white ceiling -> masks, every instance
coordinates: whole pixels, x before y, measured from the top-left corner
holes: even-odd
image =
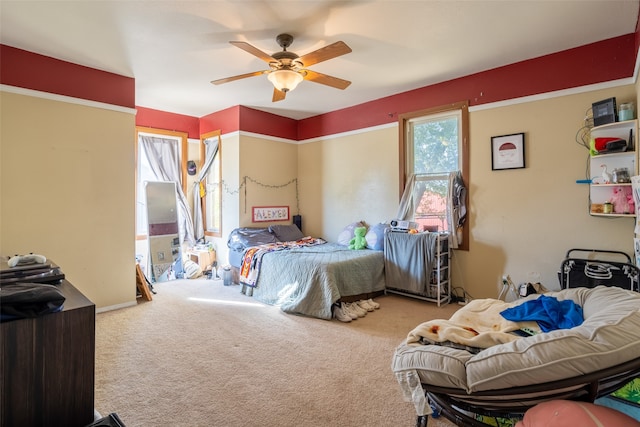
[[[0,43],[133,78],[136,82],[136,105],[199,117],[236,105],[242,105],[297,119],[308,117],[527,59],[634,32],[638,15],[639,1],[599,0],[511,0],[493,1],[477,0],[455,1],[385,0],[340,1],[312,0],[263,1],[241,0],[190,1],[178,0],[157,1],[151,0],[125,1],[85,0],[63,1],[0,0]],[[273,88],[264,75],[213,86],[211,80],[267,69],[265,62],[228,43],[232,40],[246,41],[269,55],[280,50],[274,38],[284,31],[296,37],[289,50],[302,55],[339,40],[348,44],[354,52],[309,67],[316,71],[352,81],[345,91],[307,81],[303,82],[281,102],[271,103]]]

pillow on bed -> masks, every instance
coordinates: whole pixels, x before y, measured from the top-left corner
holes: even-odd
[[[355,235],[354,230],[358,227],[366,227],[366,223],[360,221],[349,224],[345,227],[340,233],[337,240],[337,243],[344,246],[349,246],[350,241]]]
[[[228,240],[227,246],[232,249],[240,252],[244,251],[247,247],[257,246],[272,243],[277,243],[278,241],[274,235],[266,228],[238,228],[232,231]]]
[[[365,237],[367,244],[367,248],[379,251],[384,251],[384,243],[385,233],[389,226],[388,224],[382,223],[374,225],[370,228]]]
[[[269,231],[275,235],[278,240],[282,242],[295,241],[302,239],[304,236],[298,227],[294,223],[289,225],[273,225],[269,227]]]

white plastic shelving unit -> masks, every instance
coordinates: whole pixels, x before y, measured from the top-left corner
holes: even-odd
[[[613,137],[627,140],[629,148],[624,151],[603,154],[591,155],[589,161],[591,180],[589,196],[590,200],[590,214],[594,216],[621,217],[635,217],[635,212],[619,213],[604,213],[602,207],[604,203],[610,200],[614,194],[614,189],[621,187],[631,187],[631,183],[603,183],[602,173],[605,166],[609,175],[616,169],[623,168],[627,169],[630,176],[638,175],[638,148],[635,142],[637,138],[637,119],[620,122],[615,122],[591,128],[591,139],[602,137]]]
[[[385,268],[387,280],[386,289],[389,292],[437,303],[439,305],[451,302],[450,257],[449,233],[443,232],[436,233],[436,239],[432,267],[429,272],[419,271],[418,278],[410,272],[416,272],[415,259],[408,258],[403,262],[396,257],[392,258],[390,254],[394,249],[394,245],[401,245],[396,239],[415,239],[418,248],[418,239],[423,238],[422,234],[407,235],[403,233],[392,233],[386,235],[385,246]]]

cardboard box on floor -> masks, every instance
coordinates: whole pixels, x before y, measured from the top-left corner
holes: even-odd
[[[216,252],[208,250],[192,250],[188,252],[189,256],[189,259],[194,262],[198,264],[202,270],[202,271],[206,271],[210,270],[213,263],[216,259]]]

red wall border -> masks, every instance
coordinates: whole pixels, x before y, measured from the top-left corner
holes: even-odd
[[[4,45],[0,45],[0,56],[2,60],[2,66],[0,70],[0,83],[7,85],[110,104],[130,108],[135,108],[135,79],[79,65]]]
[[[470,106],[478,105],[632,77],[640,40],[638,25],[637,32],[520,62],[360,104],[355,106],[300,120],[295,120],[243,106],[237,106],[209,114],[200,118],[141,107],[137,107],[136,124],[140,126],[188,132],[190,138],[198,139],[200,134],[220,129],[223,134],[239,130],[297,141],[310,139],[395,122],[399,114],[468,99]],[[2,60],[0,83],[126,107],[135,108],[135,79],[78,65],[4,45],[0,45]]]

